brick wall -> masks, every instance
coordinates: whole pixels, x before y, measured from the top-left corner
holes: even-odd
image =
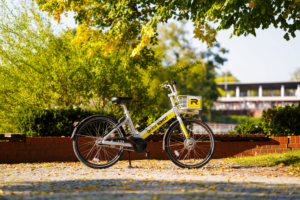
[[[250,142],[252,141],[228,142],[216,142],[216,146],[214,156],[212,157],[217,158],[231,157],[236,156],[234,157],[241,156],[252,156],[256,154],[277,153],[279,153],[291,151],[300,150],[300,144],[299,140],[300,136],[287,136],[285,137],[270,137],[270,141],[256,141]]]
[[[73,152],[72,141],[69,137],[34,137],[30,138],[26,138],[26,142],[0,142],[0,163],[15,163],[32,162],[69,161],[78,161]],[[213,158],[220,158],[238,156],[249,156],[257,154],[273,153],[277,153],[300,150],[300,144],[299,140],[300,136],[288,136],[286,137],[270,137],[270,141],[252,141],[220,142],[216,142],[215,154],[214,154]],[[131,159],[168,159],[166,152],[162,152],[162,142],[148,142],[148,146],[147,150],[151,152],[150,156],[146,158],[145,153],[139,154],[133,152],[131,155]],[[121,159],[128,159],[128,153],[125,151]]]

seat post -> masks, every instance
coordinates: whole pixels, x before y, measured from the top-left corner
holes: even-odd
[[[137,135],[133,124],[128,110],[127,109],[126,105],[122,103],[120,104],[124,109],[125,113],[127,120],[128,118],[129,127],[133,136]]]

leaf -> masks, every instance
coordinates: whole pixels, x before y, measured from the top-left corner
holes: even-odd
[[[251,9],[255,7],[255,1],[257,0],[252,0],[254,1],[249,2],[249,8],[251,8]]]
[[[212,186],[208,188],[211,190],[215,190],[216,188],[216,186]]]
[[[266,9],[265,5],[262,5],[261,10],[262,8],[261,13],[264,14],[265,14],[266,10]]]
[[[289,34],[287,32],[284,36],[284,37],[288,42],[290,39]]]
[[[124,186],[121,188],[128,190],[133,191],[134,189],[130,187]]]

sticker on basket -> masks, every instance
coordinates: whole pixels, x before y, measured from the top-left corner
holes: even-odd
[[[197,99],[188,99],[188,108],[199,108],[200,110],[201,106],[201,100]]]
[[[179,153],[176,149],[174,152],[177,157],[179,156]]]

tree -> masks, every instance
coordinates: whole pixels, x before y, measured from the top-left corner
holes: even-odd
[[[2,13],[0,17],[0,123],[0,132],[9,131],[13,131],[15,117],[17,109],[24,106],[31,106],[39,108],[44,108],[76,106],[88,109],[95,108],[99,110],[103,109],[116,111],[117,115],[121,115],[122,108],[119,106],[112,105],[110,101],[113,96],[132,96],[134,99],[127,105],[134,115],[133,117],[141,112],[146,112],[153,109],[162,89],[155,88],[150,95],[149,91],[153,78],[162,68],[158,59],[154,58],[154,52],[147,48],[142,49],[140,57],[134,58],[130,58],[130,52],[126,50],[130,48],[129,43],[123,52],[113,52],[109,55],[98,51],[91,59],[82,49],[75,45],[70,44],[75,32],[71,30],[63,30],[59,27],[53,27],[50,21],[51,19],[42,14],[33,2],[27,1],[12,1],[12,5],[9,7],[5,0],[0,0],[0,8]]]
[[[85,1],[71,0],[66,1],[62,0],[54,0],[50,1],[40,0],[36,0],[41,9],[48,12],[52,15],[59,21],[62,14],[72,10],[75,14],[75,20],[79,23],[78,34],[72,42],[81,44],[85,49],[89,49],[91,57],[95,51],[102,49],[108,52],[117,51],[130,40],[134,43],[132,50],[132,56],[137,56],[141,50],[149,44],[157,44],[157,24],[166,22],[172,18],[179,21],[184,20],[190,20],[194,22],[194,37],[207,43],[211,48],[216,40],[216,30],[228,29],[233,27],[232,35],[238,36],[251,34],[255,36],[255,30],[259,28],[265,29],[272,25],[277,28],[283,29],[286,33],[283,37],[288,41],[290,36],[295,37],[295,31],[300,29],[300,0],[192,0],[121,0],[117,1],[113,0],[100,1],[96,0]],[[217,29],[213,29],[208,25],[212,23],[218,23]]]
[[[225,82],[227,81],[228,82],[239,82],[237,78],[234,77],[230,71],[226,71],[228,72],[223,72],[214,80],[218,83]],[[226,76],[227,73],[227,78]]]
[[[153,48],[157,55],[162,61],[165,68],[155,79],[154,84],[158,84],[166,80],[170,80],[172,79],[177,80],[177,88],[180,95],[191,95],[202,96],[203,100],[203,110],[209,113],[216,100],[219,96],[219,94],[215,80],[216,76],[215,68],[224,63],[226,59],[220,56],[220,52],[223,54],[229,52],[225,49],[221,48],[219,44],[214,45],[214,47],[205,52],[199,52],[194,48],[192,47],[191,42],[186,37],[187,32],[185,30],[185,21],[179,25],[171,23],[167,26],[163,26],[159,27],[159,39],[158,45],[154,46]],[[167,108],[170,104],[166,90],[159,100],[159,104],[161,108]]]
[[[299,81],[300,79],[300,68],[298,68],[290,75],[292,76],[291,81]]]
[[[215,82],[219,83],[223,83],[227,81],[228,82],[239,82],[238,79],[233,76],[230,71],[229,71],[225,72],[224,72],[215,79]],[[226,96],[226,91],[225,91],[218,87],[218,90],[221,95],[222,96]],[[234,93],[234,91],[230,91],[230,95],[233,95]],[[226,78],[226,73],[227,73],[227,77]]]

